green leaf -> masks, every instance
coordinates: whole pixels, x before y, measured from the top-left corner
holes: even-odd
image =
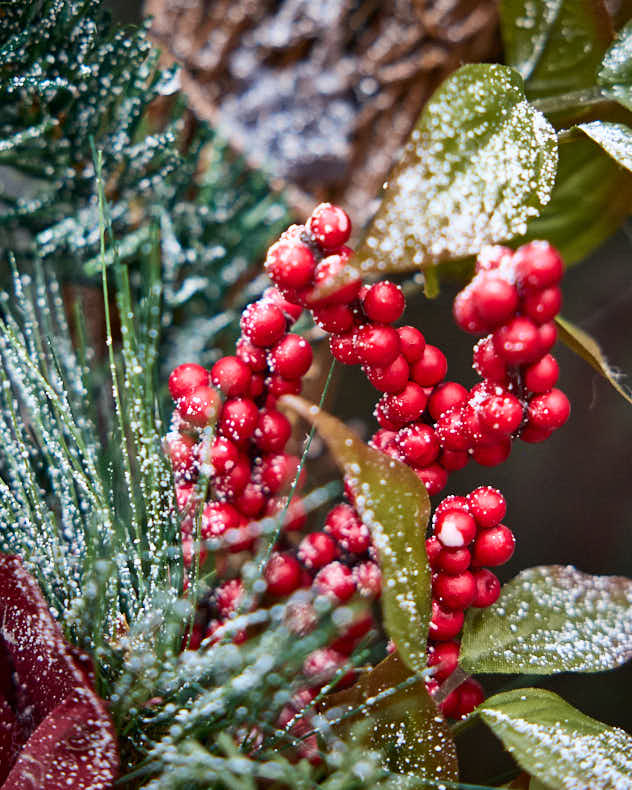
[[[284,402],[316,427],[328,445],[336,461],[342,469],[354,494],[356,507],[363,521],[369,529],[378,552],[383,581],[382,604],[386,629],[396,645],[403,660],[416,673],[426,668],[426,645],[431,603],[430,598],[430,572],[425,551],[425,532],[430,513],[430,501],[424,485],[409,467],[365,444],[340,421],[299,397],[285,396]]]
[[[583,714],[552,692],[531,688],[524,688],[492,696],[478,708],[479,714],[516,760],[521,767],[546,785],[557,790],[584,790],[591,788],[602,790],[622,790],[629,787],[632,774],[632,738],[622,730],[608,726]]]
[[[445,721],[427,692],[423,679],[412,674],[395,652],[371,670],[365,673],[348,689],[325,697],[319,708],[334,725],[334,730],[347,740],[360,741],[364,745],[383,749],[393,770],[426,779],[458,781],[458,767],[455,744]],[[368,720],[370,724],[368,729],[357,726]]]
[[[598,76],[598,83],[605,94],[622,105],[628,110],[632,110],[632,22],[630,22],[618,33],[617,38],[604,57]]]
[[[567,671],[591,672],[611,669],[623,664],[632,657],[632,580],[615,576],[594,576],[583,573],[570,566],[542,566],[525,570],[504,586],[499,600],[487,609],[470,609],[466,618],[461,644],[460,662],[465,671],[483,673],[510,673],[545,674]]]
[[[513,70],[497,64],[476,64],[462,67],[442,83],[425,107],[386,188],[381,205],[356,256],[354,265],[363,273],[405,271],[433,265],[445,260],[476,254],[484,244],[506,240],[525,232],[527,219],[536,216],[549,199],[554,182],[557,159],[555,135],[551,126],[525,99],[521,77]]]
[[[522,243],[529,239],[546,239],[558,248],[568,265],[582,260],[593,250],[611,236],[630,212],[632,201],[632,175],[616,163],[613,158],[591,139],[583,136],[566,142],[559,146],[559,160],[556,184],[550,201],[539,217],[530,222],[525,236],[516,242]]]
[[[632,404],[632,396],[629,391],[620,384],[619,380],[620,376],[610,367],[598,343],[587,333],[559,315],[556,319],[559,339],[563,342],[572,350],[581,357],[608,381],[623,398]]]
[[[573,128],[580,130],[595,142],[614,160],[628,171],[632,171],[632,131],[627,125],[616,123],[595,121],[588,123],[580,124]]]
[[[609,16],[601,0],[504,0],[501,4],[501,27],[505,49],[506,62],[517,69],[525,81],[526,96],[531,100],[542,99],[548,100],[563,94],[571,94],[593,88],[602,57],[612,38],[612,29]],[[551,100],[550,105],[555,121],[575,117],[577,106],[570,112],[556,110],[557,103]],[[576,101],[581,105],[581,96]]]

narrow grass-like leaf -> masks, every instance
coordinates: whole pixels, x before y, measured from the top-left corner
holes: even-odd
[[[340,421],[299,397],[286,395],[284,402],[316,427],[342,469],[353,492],[358,512],[370,531],[377,549],[383,578],[382,604],[387,631],[395,643],[404,662],[415,672],[421,672],[426,665],[426,644],[430,610],[430,572],[425,551],[425,533],[430,511],[429,497],[423,484],[409,467],[366,445]]]
[[[498,601],[487,609],[470,609],[467,615],[461,642],[460,663],[466,671],[480,673],[512,673],[545,674],[569,671],[591,672],[612,669],[625,663],[632,657],[632,580],[616,576],[594,576],[580,572],[571,566],[542,566],[525,570],[504,586]]]

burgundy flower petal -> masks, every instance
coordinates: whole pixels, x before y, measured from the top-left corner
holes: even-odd
[[[83,665],[78,664],[58,625],[53,618],[35,580],[28,574],[17,557],[0,555],[0,790],[54,790],[71,787],[98,790],[110,787],[118,771],[118,756],[114,728],[104,703],[95,693]]]

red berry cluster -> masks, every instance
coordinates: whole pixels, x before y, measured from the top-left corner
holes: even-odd
[[[433,516],[433,535],[426,540],[427,557],[433,571],[432,594],[432,612],[429,631],[429,666],[435,667],[435,673],[428,686],[431,692],[456,669],[460,643],[455,639],[461,630],[464,620],[464,611],[470,607],[484,608],[494,603],[500,594],[500,583],[497,577],[484,566],[497,566],[506,562],[513,554],[515,543],[513,533],[501,522],[506,512],[506,502],[500,491],[484,485],[471,492],[467,497],[449,496],[438,505]],[[475,699],[474,707],[484,699],[482,689],[476,681],[469,679],[445,699],[441,707],[446,716],[456,718],[465,715],[474,708],[468,706]]]

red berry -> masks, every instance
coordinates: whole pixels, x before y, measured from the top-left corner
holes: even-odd
[[[176,484],[175,488],[176,500],[176,504],[179,512],[182,513],[186,512],[194,500],[193,498],[195,490],[195,485],[190,482],[185,483]]]
[[[423,423],[415,423],[399,431],[396,435],[397,445],[407,464],[424,467],[429,465],[436,459],[440,449],[439,441],[433,428]]]
[[[397,321],[405,310],[405,300],[400,287],[388,281],[383,281],[370,286],[361,300],[363,309],[368,318],[375,322],[388,324]]]
[[[221,404],[220,396],[216,390],[208,386],[200,386],[182,397],[178,400],[177,407],[178,412],[183,419],[192,425],[199,428],[204,428],[215,420]]]
[[[509,265],[513,255],[513,249],[499,245],[489,245],[482,248],[478,256],[475,267],[477,273],[483,271],[488,271],[499,268],[502,264]]]
[[[443,413],[436,422],[435,429],[442,446],[450,450],[462,451],[466,450],[470,447],[471,443],[466,424],[463,419],[464,415],[464,411],[462,407],[457,406]]]
[[[306,299],[311,306],[322,306],[336,304],[349,304],[356,298],[361,286],[361,281],[356,271],[347,265],[352,253],[349,248],[344,247],[336,254],[330,255],[322,260],[316,267],[314,281],[314,287]]]
[[[268,498],[260,485],[254,482],[250,481],[246,485],[241,493],[234,500],[234,505],[242,514],[248,518],[255,518],[260,516],[266,504]]]
[[[469,456],[467,451],[456,451],[443,449],[439,456],[439,463],[448,471],[457,471],[465,467],[469,461]]]
[[[338,550],[336,544],[330,536],[323,532],[315,532],[305,536],[299,545],[297,555],[299,560],[309,569],[319,569],[331,562],[338,556]]]
[[[311,366],[313,355],[311,347],[305,339],[295,334],[286,334],[269,352],[270,369],[283,378],[292,380],[301,378]]]
[[[396,359],[400,352],[399,336],[395,329],[385,326],[373,326],[369,325],[359,330],[355,335],[355,346],[358,357],[364,365],[383,367],[389,365]]]
[[[448,479],[448,475],[445,469],[439,463],[434,463],[422,468],[415,468],[414,472],[424,484],[429,495],[433,496],[439,493],[446,486]]]
[[[187,476],[194,471],[197,461],[195,450],[196,446],[196,442],[193,437],[176,433],[172,433],[167,435],[166,439],[167,451],[175,474]]]
[[[381,572],[379,566],[370,560],[353,567],[353,576],[357,589],[361,596],[368,598],[379,598],[381,594]]]
[[[463,610],[470,606],[476,594],[476,588],[473,576],[470,571],[466,571],[455,575],[449,575],[445,573],[439,573],[433,583],[432,591],[435,596],[444,606],[450,609],[456,609]]]
[[[450,548],[448,549],[442,549],[436,560],[437,569],[449,574],[459,574],[469,569],[471,562],[471,555],[468,549],[464,548]]]
[[[364,370],[370,383],[381,392],[392,393],[402,392],[408,381],[410,369],[408,363],[401,353],[394,361],[385,367],[369,366],[365,366]]]
[[[459,633],[463,625],[464,619],[463,611],[444,609],[437,601],[433,600],[431,619],[429,625],[429,635],[430,639],[442,642],[453,638]]]
[[[375,405],[374,414],[380,427],[386,430],[394,431],[398,430],[401,426],[388,418],[384,398],[383,398]]]
[[[368,530],[352,507],[346,504],[339,504],[330,511],[325,522],[325,530],[346,551],[357,554],[361,554],[367,551],[371,543],[370,534]]]
[[[494,395],[484,400],[479,409],[480,420],[489,435],[499,438],[510,436],[522,424],[523,414],[523,407],[518,398],[509,392]]]
[[[264,409],[259,413],[257,425],[254,434],[255,441],[259,449],[266,453],[274,453],[282,451],[290,437],[291,433],[291,425],[288,419],[278,411],[273,409]]]
[[[240,324],[242,332],[253,345],[264,348],[272,346],[279,341],[286,331],[286,320],[283,312],[279,306],[270,301],[260,300],[249,305],[242,314]]]
[[[447,718],[455,719],[459,717],[459,688],[449,694],[439,706],[442,714]]]
[[[268,391],[268,396],[276,399],[286,394],[295,395],[300,394],[302,387],[301,379],[287,379],[277,374],[273,374],[265,379],[265,385]],[[271,406],[275,405],[276,401],[268,403],[266,400],[266,406]]]
[[[277,453],[264,456],[261,461],[260,472],[261,480],[266,489],[273,495],[284,489],[288,488],[295,480],[300,462],[300,459],[296,456],[285,453]]]
[[[400,342],[401,352],[409,363],[416,362],[422,358],[425,348],[425,340],[423,334],[418,330],[411,326],[404,326],[397,329]]]
[[[307,515],[302,500],[294,496],[290,502],[285,514],[282,526],[284,531],[289,532],[302,530],[307,521]],[[266,515],[274,517],[279,515],[285,510],[287,503],[287,497],[274,497],[268,499],[266,510]]]
[[[236,347],[236,353],[237,357],[250,367],[251,371],[258,372],[266,371],[267,366],[267,358],[265,350],[254,345],[245,338],[241,337],[238,341]]]
[[[527,289],[541,289],[555,285],[562,279],[564,269],[562,260],[557,250],[546,241],[534,241],[520,247],[514,254],[513,260],[520,285]]]
[[[239,512],[231,505],[227,503],[217,502],[210,502],[205,505],[202,516],[200,529],[202,538],[206,540],[223,536],[227,530],[237,528],[240,523],[240,519]]]
[[[468,400],[469,394],[468,390],[461,385],[455,382],[448,381],[437,385],[429,399],[427,409],[433,419],[437,420],[444,412],[453,407],[458,406],[464,403]]]
[[[555,323],[552,320],[543,324],[538,327],[538,334],[540,346],[540,352],[537,358],[546,354],[550,351],[555,344],[557,337],[557,331]]]
[[[390,394],[384,395],[380,402],[384,404],[385,415],[388,420],[399,427],[403,426],[418,419],[424,411],[427,401],[427,396],[421,387],[415,383],[409,381],[401,392],[394,394]]]
[[[453,313],[455,321],[461,329],[470,333],[476,334],[487,330],[488,326],[481,318],[476,308],[473,296],[474,294],[472,287],[470,286],[458,293],[455,298],[453,304]]]
[[[483,378],[495,383],[505,384],[507,374],[506,363],[497,353],[494,348],[492,336],[490,335],[482,339],[474,346],[473,361],[473,366],[477,373]]]
[[[329,333],[341,334],[351,329],[354,325],[354,316],[353,312],[349,306],[345,304],[335,304],[331,305],[327,305],[313,309],[312,314],[315,322],[320,328]]]
[[[520,439],[528,443],[539,443],[549,438],[553,431],[536,427],[529,423],[520,431]]]
[[[344,334],[329,337],[329,344],[331,352],[335,359],[347,365],[359,364],[360,360],[355,345],[355,332],[351,331]]]
[[[303,296],[294,291],[285,291],[285,295],[291,295],[293,301],[291,301],[275,287],[269,287],[264,292],[262,298],[265,301],[270,301],[280,308],[284,315],[288,324],[294,324],[302,314],[304,300]]]
[[[426,345],[422,358],[412,366],[412,379],[419,385],[423,387],[428,387],[436,385],[445,377],[448,368],[446,359],[442,352],[434,346],[430,345]]]
[[[248,365],[241,360],[236,356],[227,356],[218,360],[213,366],[211,370],[211,380],[214,386],[221,390],[226,397],[234,397],[248,393],[251,377],[251,371]]]
[[[461,496],[449,495],[440,502],[435,509],[433,517],[433,526],[441,514],[453,510],[462,511],[469,514],[469,506],[466,498]]]
[[[474,518],[469,514],[461,510],[454,509],[441,512],[433,519],[435,535],[444,547],[455,548],[465,547],[470,544],[475,537],[477,532],[477,528]]]
[[[231,439],[239,445],[251,438],[256,428],[259,416],[259,412],[255,402],[247,398],[233,398],[225,402],[221,412],[219,423],[219,429],[222,435]]]
[[[195,561],[195,554],[199,555],[199,566],[202,567],[205,563],[208,556],[208,551],[204,545],[196,542],[189,538],[187,538],[182,540],[181,546],[184,566],[188,569],[192,567]]]
[[[438,570],[438,562],[440,554],[443,548],[439,540],[433,535],[425,540],[425,549],[429,565],[434,570]]]
[[[472,491],[467,497],[467,501],[470,512],[480,527],[489,528],[498,525],[506,514],[506,500],[500,491],[489,486],[480,486]]]
[[[547,354],[538,361],[526,367],[523,372],[523,379],[525,386],[530,392],[539,393],[543,393],[552,389],[557,381],[559,373],[559,367],[557,362],[551,354]]]
[[[194,390],[200,387],[207,386],[210,382],[210,376],[207,370],[198,364],[192,363],[185,363],[176,367],[170,374],[168,385],[171,396],[176,401],[189,394]]]
[[[510,364],[517,365],[533,362],[541,356],[541,339],[537,327],[532,320],[523,316],[517,316],[508,323],[502,326],[493,333],[493,341],[495,350],[501,358]]]
[[[496,466],[504,462],[509,456],[511,449],[511,439],[506,439],[490,444],[478,445],[473,449],[472,454],[473,459],[481,466],[491,467]]]
[[[561,290],[557,285],[549,288],[528,293],[524,297],[521,304],[521,311],[536,323],[541,324],[552,320],[560,311],[562,302],[562,294]]]
[[[383,429],[379,429],[371,438],[369,444],[373,447],[383,452],[386,452],[396,446],[397,434],[396,432]]]
[[[348,600],[355,593],[355,585],[352,573],[350,569],[338,561],[334,561],[322,568],[316,575],[314,579],[314,586],[321,593],[332,597],[342,602]]]
[[[543,430],[555,430],[561,427],[568,419],[570,415],[570,404],[567,397],[561,390],[554,388],[548,392],[531,398],[528,407],[529,424],[536,428]]]
[[[509,560],[513,554],[515,547],[515,538],[512,532],[502,524],[480,531],[475,540],[472,551],[472,566],[495,566],[503,564]]]
[[[457,666],[459,653],[459,643],[454,641],[440,642],[430,648],[428,662],[428,667],[436,667],[433,678],[440,683],[453,673]]]
[[[474,678],[468,678],[455,690],[458,697],[456,714],[452,714],[454,718],[460,718],[468,715],[484,701],[485,695],[482,686]]]
[[[505,323],[515,314],[518,304],[518,292],[514,285],[496,274],[489,274],[485,273],[478,276],[473,285],[473,301],[477,312],[487,327],[492,328]]]
[[[250,479],[251,470],[248,456],[240,453],[236,462],[225,472],[221,475],[215,478],[215,488],[217,493],[224,498],[232,500],[242,492]]]
[[[290,594],[299,588],[301,580],[301,567],[298,561],[292,556],[288,554],[274,553],[270,558],[264,572],[264,576],[267,586],[267,592],[271,595],[277,597],[285,596]]]
[[[214,476],[222,475],[231,470],[237,462],[240,454],[236,445],[228,439],[220,436],[215,439],[211,447],[210,455]]]
[[[485,568],[481,568],[473,572],[474,579],[476,587],[476,594],[472,606],[479,608],[484,608],[492,605],[498,598],[500,594],[501,588],[499,580],[492,572]]]
[[[316,242],[326,251],[335,250],[347,242],[351,233],[351,222],[348,215],[341,207],[328,203],[321,203],[315,208],[307,222],[307,228]]]
[[[275,284],[284,289],[301,289],[311,284],[316,266],[316,260],[311,250],[297,238],[285,238],[274,244],[269,248],[265,263],[265,268],[268,274]]]
[[[330,647],[318,648],[308,655],[303,664],[303,674],[310,680],[316,680],[321,685],[332,679],[346,660],[345,656]]]
[[[244,592],[243,583],[238,579],[234,579],[223,583],[214,591],[213,599],[221,616],[226,617],[236,611]]]

